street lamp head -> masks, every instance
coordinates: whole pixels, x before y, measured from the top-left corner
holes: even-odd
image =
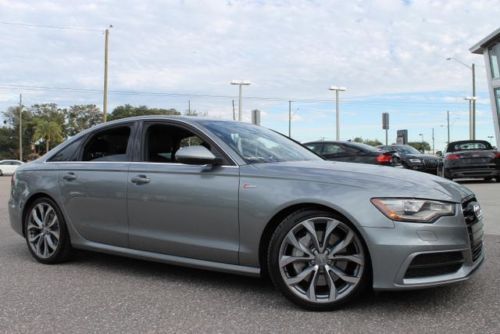
[[[244,80],[233,80],[229,83],[232,85],[250,85],[251,83],[250,81]]]
[[[346,88],[345,87],[332,86],[328,89],[330,90],[335,91],[346,91]]]
[[[466,100],[470,101],[475,100],[473,101],[477,100],[477,97],[473,96],[468,96],[464,97],[464,100]]]

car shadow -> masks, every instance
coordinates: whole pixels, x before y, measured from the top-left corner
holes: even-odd
[[[150,282],[156,280],[164,284],[182,284],[184,288],[199,289],[201,285],[203,290],[220,291],[232,295],[236,298],[241,298],[242,293],[250,294],[252,301],[265,309],[288,311],[305,311],[286,300],[274,287],[269,278],[250,277],[226,273],[216,272],[165,264],[85,251],[78,251],[73,261],[67,263],[67,265],[78,265],[90,266],[99,270],[104,270],[114,274],[121,274],[138,279],[146,279]],[[442,300],[467,301],[467,295],[462,288],[457,290],[455,285],[420,290],[406,291],[388,291],[376,292],[369,288],[359,298],[342,306],[341,311],[362,312],[370,308],[380,308],[397,311],[409,307],[426,312],[430,303],[435,304],[444,304]],[[469,284],[469,282],[459,283],[464,286]]]

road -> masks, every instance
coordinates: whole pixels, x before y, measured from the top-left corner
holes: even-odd
[[[477,192],[487,219],[485,243],[488,259],[479,272],[470,281],[452,286],[411,292],[398,292],[366,293],[363,297],[339,311],[319,313],[302,311],[288,302],[265,280],[183,268],[87,252],[79,252],[74,260],[66,264],[49,266],[36,263],[31,257],[22,238],[13,232],[8,224],[7,205],[10,177],[1,177],[0,182],[0,333],[251,333],[255,332],[274,333],[295,333],[299,332],[336,333],[500,333],[500,207],[500,184],[469,182],[465,185]]]

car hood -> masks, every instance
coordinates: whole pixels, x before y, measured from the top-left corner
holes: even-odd
[[[242,177],[247,176],[265,177],[298,180],[304,181],[337,184],[370,191],[373,197],[407,197],[433,199],[446,201],[459,202],[473,194],[470,190],[459,184],[443,178],[419,172],[398,168],[364,164],[349,163],[332,161],[300,161],[296,162],[267,163],[248,165],[242,172]]]

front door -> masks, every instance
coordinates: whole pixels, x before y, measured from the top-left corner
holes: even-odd
[[[220,150],[210,140],[194,129],[174,123],[163,123],[145,122],[141,139],[142,151],[138,162],[132,163],[129,170],[128,189],[129,240],[130,248],[189,258],[237,264],[239,243],[238,208],[239,167],[228,161],[222,166],[192,165],[178,163],[175,159],[175,152],[181,147],[189,145],[202,145],[208,148],[217,156],[222,157]]]

